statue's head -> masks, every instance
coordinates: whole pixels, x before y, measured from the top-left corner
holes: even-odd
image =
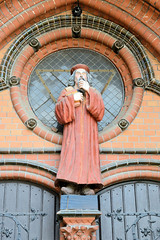
[[[76,84],[80,79],[84,79],[86,82],[87,80],[90,86],[92,85],[92,78],[90,74],[90,71],[88,66],[84,64],[78,64],[74,66],[73,66],[70,71],[71,75],[71,77],[69,79],[68,86],[75,86],[75,82]]]

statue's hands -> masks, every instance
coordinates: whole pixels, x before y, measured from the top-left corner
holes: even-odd
[[[83,99],[83,94],[80,92],[76,92],[74,95],[74,101],[76,102],[77,101],[81,101],[82,103]]]
[[[89,92],[89,87],[90,87],[88,82],[83,80],[80,80],[79,83],[79,88],[81,88],[88,92]]]

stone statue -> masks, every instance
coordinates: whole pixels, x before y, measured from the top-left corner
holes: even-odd
[[[62,147],[60,162],[55,184],[56,186],[60,186],[63,194],[82,194],[86,195],[91,194],[95,194],[95,189],[99,189],[103,186],[101,176],[100,167],[97,122],[102,120],[104,113],[104,104],[100,93],[95,89],[91,87],[91,77],[89,67],[83,64],[78,64],[71,68],[71,76],[69,80],[69,86],[64,89],[61,93],[55,107],[55,112],[58,122],[64,125]]]

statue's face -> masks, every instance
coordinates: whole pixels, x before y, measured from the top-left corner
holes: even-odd
[[[75,86],[78,86],[78,83],[81,78],[86,81],[87,81],[87,72],[83,69],[77,69],[75,73]]]

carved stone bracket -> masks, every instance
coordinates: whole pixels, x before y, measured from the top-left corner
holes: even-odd
[[[29,41],[29,45],[33,48],[35,52],[37,52],[41,46],[39,41],[35,38],[33,38]]]
[[[101,213],[98,209],[98,205],[97,196],[95,195],[90,196],[76,195],[63,195],[61,196],[61,200],[60,211],[56,213],[61,218],[63,222],[63,226],[59,229],[64,237],[64,239],[69,240],[96,240],[96,231],[99,227],[96,223],[96,218],[100,216],[102,214]]]
[[[31,118],[25,122],[25,124],[27,127],[28,128],[31,130],[33,130],[37,125],[37,121],[33,118]]]
[[[80,239],[84,240],[88,240],[93,239],[91,240],[96,240],[96,236],[95,233],[98,228],[98,226],[94,225],[89,226],[87,225],[80,226],[78,225],[71,226],[73,225],[65,227],[63,227],[61,228],[61,232],[62,232],[65,238],[65,239],[70,240],[82,240]]]
[[[122,41],[118,40],[116,41],[115,41],[112,47],[112,50],[117,54],[118,54],[120,50],[124,47],[124,43]]]
[[[63,221],[66,225],[66,227],[61,227],[61,231],[65,238],[65,239],[70,240],[82,240],[96,240],[96,230],[97,230],[99,226],[93,224],[95,220],[95,217],[83,216],[71,217],[71,216],[69,217],[65,217],[64,216]]]
[[[20,83],[20,78],[15,77],[17,76],[12,76],[8,81],[10,86],[12,87],[13,86],[19,85]]]
[[[129,122],[125,119],[121,119],[118,123],[118,126],[123,130],[124,130],[129,126]]]
[[[72,36],[75,38],[79,38],[81,35],[81,26],[77,24],[75,25],[73,25],[72,30]]]
[[[135,88],[136,87],[144,87],[144,80],[141,78],[137,78],[133,80]]]

